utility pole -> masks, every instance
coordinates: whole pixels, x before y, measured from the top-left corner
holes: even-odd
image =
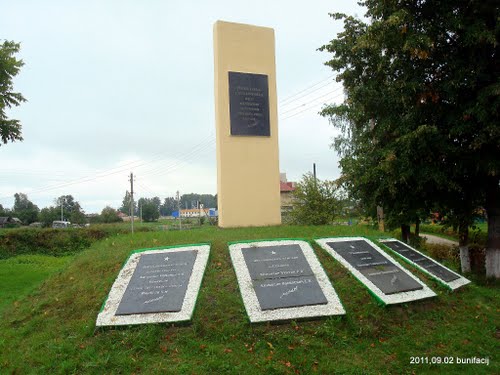
[[[65,199],[62,197],[61,198],[61,221],[65,221],[63,219],[63,204]]]
[[[200,228],[201,226],[201,203],[198,199],[198,201],[196,201],[196,205],[197,207],[196,206],[198,213],[198,218]]]
[[[180,205],[180,195],[178,190],[177,192],[177,205],[178,209],[179,223],[179,229],[182,230],[181,212]]]
[[[317,183],[316,170],[316,165],[317,164],[313,163],[313,172],[315,187]]]
[[[131,219],[131,232],[134,233],[134,213],[135,215],[134,208],[133,187],[133,183],[134,179],[132,171],[130,174],[131,192],[131,201],[130,205]]]
[[[141,224],[143,223],[142,210],[142,201],[139,207],[140,207],[140,220]]]

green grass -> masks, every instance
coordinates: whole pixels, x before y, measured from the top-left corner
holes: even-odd
[[[30,292],[39,284],[49,276],[55,272],[63,268],[69,261],[72,257],[55,257],[40,255],[23,255],[4,260],[0,260],[0,313],[7,307]]]
[[[345,235],[379,236],[378,232],[362,226],[344,227],[281,227],[231,229],[205,228],[189,231],[136,233],[103,240],[75,256],[62,272],[54,274],[32,293],[17,303],[9,305],[0,316],[0,373],[65,373],[218,374],[366,374],[459,373],[489,374],[500,372],[497,355],[500,336],[498,284],[479,281],[452,293],[413,269],[439,296],[435,298],[396,306],[380,307],[363,286],[343,267],[317,246],[313,246],[347,312],[346,316],[315,320],[253,325],[248,321],[228,252],[227,242],[254,239],[279,238],[306,238]],[[211,254],[191,325],[161,324],[95,330],[95,320],[116,276],[130,252],[135,249],[202,242],[212,242]],[[416,365],[409,363],[412,356],[425,357],[490,357],[490,365]]]

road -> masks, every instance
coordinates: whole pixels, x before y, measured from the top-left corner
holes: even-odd
[[[427,243],[432,244],[439,244],[451,246],[458,246],[458,241],[455,241],[447,239],[433,235],[424,233],[426,234],[420,234],[421,237],[423,237],[427,238]]]

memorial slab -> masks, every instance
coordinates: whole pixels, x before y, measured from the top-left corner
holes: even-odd
[[[257,74],[237,72],[228,71],[229,81],[230,122],[231,135],[254,136],[270,136],[269,105],[268,75],[262,74]]]
[[[252,280],[286,277],[305,276],[309,276],[314,275],[300,246],[296,244],[292,245],[282,245],[278,249],[274,246],[251,247],[242,249],[246,264],[251,276]]]
[[[246,310],[251,322],[257,322],[294,319],[346,314],[337,295],[311,247],[307,242],[299,240],[273,240],[247,243],[234,243],[229,245],[231,257]]]
[[[419,269],[423,272],[434,278],[434,279],[448,288],[454,290],[471,282],[464,277],[410,246],[396,239],[381,239],[380,242],[382,243],[398,256]]]
[[[372,242],[362,237],[340,237],[338,238],[326,238],[316,239],[317,243],[333,257],[343,265],[375,295],[378,300],[384,304],[396,304],[435,296],[435,293],[417,278],[401,266],[381,249]]]
[[[145,254],[141,255],[140,259],[123,296],[117,310],[116,315],[123,315],[141,313],[176,312],[181,310],[185,295],[196,257],[196,251],[169,252],[171,253]]]
[[[208,259],[210,248],[209,244],[201,244],[148,250],[138,250],[131,255],[121,270],[113,285],[106,301],[97,319],[96,326],[107,326],[186,321],[191,319],[199,290]]]

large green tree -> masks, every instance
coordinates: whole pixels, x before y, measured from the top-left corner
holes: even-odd
[[[163,216],[171,216],[173,212],[177,210],[177,202],[175,198],[173,197],[169,197],[165,198],[163,203],[160,207],[160,214]]]
[[[41,210],[39,216],[39,220],[43,225],[45,227],[50,227],[54,221],[60,220],[60,207],[50,206],[51,207],[46,207]]]
[[[198,203],[202,204],[204,208],[208,209],[209,208],[213,208],[217,207],[217,200],[215,196],[210,194],[204,194],[190,193],[188,194],[183,194],[181,197],[181,201],[180,203],[181,209],[189,209],[198,208]]]
[[[74,223],[81,224],[86,222],[85,214],[81,206],[78,201],[76,201],[72,195],[62,195],[55,200],[55,203],[59,208],[60,211],[62,205],[62,211],[63,219]]]
[[[144,221],[149,222],[158,220],[160,213],[160,207],[161,201],[157,196],[152,198],[141,198],[137,201],[141,212],[141,216]]]
[[[335,146],[340,155],[345,180],[351,191],[370,204],[382,204],[389,216],[405,224],[433,207],[444,206],[458,214],[465,227],[470,220],[471,206],[481,201],[487,210],[489,222],[486,262],[488,276],[500,277],[500,191],[499,187],[500,165],[500,130],[499,125],[500,83],[498,5],[491,1],[454,1],[430,2],[366,0],[360,3],[366,7],[369,23],[341,14],[332,14],[335,19],[344,21],[344,31],[321,49],[332,53],[332,59],[326,63],[339,73],[336,79],[344,83],[346,98],[343,104],[326,107],[322,113],[344,132],[336,141]]]
[[[13,78],[18,74],[20,69],[24,64],[22,60],[16,58],[14,54],[19,53],[20,45],[11,41],[4,41],[0,46],[0,145],[18,140],[22,141],[21,124],[17,119],[9,119],[6,112],[7,109],[19,105],[26,100],[21,94],[13,91]]]
[[[23,223],[27,225],[33,222],[36,222],[38,218],[39,208],[34,203],[29,200],[27,195],[23,193],[16,193],[14,196],[15,199],[13,208],[12,209],[12,215],[20,219]]]
[[[102,211],[100,215],[100,222],[105,223],[109,223],[122,222],[122,219],[118,216],[118,211],[108,206],[106,206]]]
[[[123,213],[127,215],[132,216],[131,211],[131,206],[132,196],[130,192],[128,191],[127,190],[123,199],[121,207],[118,210]],[[137,201],[134,201],[134,206],[133,204],[134,210],[134,214],[136,214],[137,210]]]

